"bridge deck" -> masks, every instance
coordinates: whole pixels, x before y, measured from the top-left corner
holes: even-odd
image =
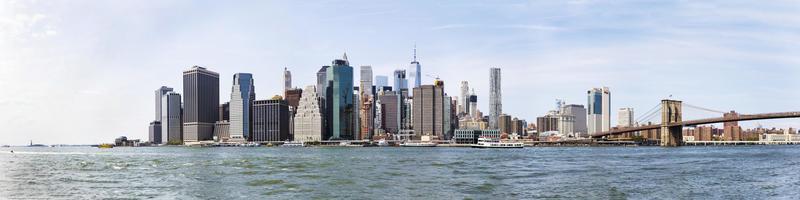
[[[780,112],[776,113],[769,113],[746,115],[740,115],[737,117],[725,117],[711,118],[695,120],[689,120],[676,123],[669,124],[666,126],[692,126],[697,125],[719,123],[737,121],[746,121],[753,120],[770,119],[793,118],[800,118],[800,112]],[[661,123],[654,125],[650,125],[635,127],[626,128],[604,132],[595,133],[590,136],[594,137],[600,137],[640,131],[658,129],[662,127]]]

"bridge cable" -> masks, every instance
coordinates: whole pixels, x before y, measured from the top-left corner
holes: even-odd
[[[684,102],[685,103],[681,103],[685,106],[703,111],[711,112],[713,113],[724,114],[728,112],[724,112],[712,109],[702,107],[689,104]]]
[[[653,112],[657,110],[660,111],[660,109],[661,103],[657,104],[652,108],[646,112],[640,115],[636,118],[636,122],[640,122],[643,118],[644,116],[648,116],[652,114],[651,112]]]

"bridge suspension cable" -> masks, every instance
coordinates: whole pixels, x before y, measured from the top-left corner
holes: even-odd
[[[702,107],[689,104],[685,102],[683,102],[682,105],[687,106],[687,107],[697,109],[703,111],[711,112],[713,113],[724,114],[727,112],[724,112],[712,109]]]
[[[640,115],[636,118],[636,122],[641,124],[641,123],[645,121],[645,119],[650,120],[647,118],[652,118],[652,115],[654,115],[654,113],[660,113],[661,103],[657,104],[652,108],[646,112]]]

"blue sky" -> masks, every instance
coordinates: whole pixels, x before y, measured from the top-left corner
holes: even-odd
[[[181,71],[193,65],[205,66],[221,74],[221,101],[229,99],[232,73],[253,72],[258,98],[265,99],[281,92],[281,69],[287,67],[292,71],[295,86],[313,85],[316,69],[347,52],[353,66],[372,65],[376,75],[389,75],[395,68],[407,68],[415,42],[424,73],[442,77],[449,95],[458,95],[458,82],[466,79],[479,95],[479,108],[487,112],[489,67],[502,67],[504,112],[531,121],[554,107],[556,98],[575,104],[586,104],[586,89],[607,85],[612,91],[613,119],[619,107],[633,107],[641,114],[669,95],[688,103],[724,111],[735,109],[743,114],[800,110],[800,85],[796,80],[800,73],[800,5],[795,1],[381,1],[11,1],[0,1],[0,112],[0,144],[23,144],[31,140],[44,143],[90,143],[107,142],[120,135],[146,139],[148,123],[153,115],[153,91],[163,84],[181,90]],[[743,123],[746,127],[757,126],[800,127],[797,118]],[[715,117],[714,113],[686,111],[685,119]],[[423,83],[432,83],[432,78],[425,78]]]

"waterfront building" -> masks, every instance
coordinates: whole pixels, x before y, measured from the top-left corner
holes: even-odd
[[[375,83],[374,84],[376,89],[379,90],[383,89],[385,87],[389,86],[388,83],[388,77],[386,76],[381,75],[377,75],[373,78],[375,79]],[[376,93],[374,94],[377,94],[377,90]]]
[[[253,104],[253,127],[252,134],[249,140],[253,142],[266,142],[285,141],[290,140],[289,130],[290,116],[288,103],[279,96],[277,95],[269,100],[256,100]]]
[[[511,120],[512,128],[511,133],[514,133],[518,135],[527,135],[526,130],[525,132],[525,127],[527,123],[525,120],[519,119],[515,117]]]
[[[162,136],[161,132],[162,130],[160,121],[152,121],[149,126],[148,128],[149,138],[149,142],[153,144],[161,144],[162,140]]]
[[[163,96],[174,89],[166,86],[161,86],[159,89],[155,90],[155,116],[154,120],[156,121],[160,121],[162,116],[161,112],[162,110],[162,102]]]
[[[488,123],[479,119],[474,118],[471,118],[467,119],[463,119],[459,121],[459,124],[458,129],[468,129],[483,130],[487,130],[488,128]]]
[[[422,80],[421,64],[417,61],[416,50],[416,45],[413,51],[413,59],[409,66],[409,75],[411,78],[412,88],[416,88],[421,86]]]
[[[381,115],[379,115],[375,118],[380,118],[380,126],[384,132],[394,134],[398,134],[400,129],[401,119],[401,104],[402,104],[400,95],[394,92],[388,91],[379,95],[378,98],[380,102],[380,111]]]
[[[459,114],[464,113],[468,114],[470,113],[469,108],[469,96],[470,98],[469,90],[468,81],[461,81],[460,92],[461,92],[458,101],[458,108],[457,113]]]
[[[423,85],[413,89],[413,98],[412,125],[416,139],[421,139],[425,138],[432,139],[444,139],[445,133],[445,114],[444,116],[445,105],[444,82],[437,79],[434,83],[434,85]]]
[[[632,127],[635,120],[634,119],[634,109],[632,108],[620,108],[618,112],[618,127]]]
[[[316,93],[311,92],[301,97],[293,122],[294,122],[294,140],[304,142],[321,141],[322,139],[323,122],[319,98]],[[306,91],[314,91],[316,90],[315,86],[311,85],[305,88]]]
[[[353,132],[353,137],[352,135],[353,140],[359,140],[362,138],[360,122],[361,116],[360,118],[361,109],[360,92],[360,88],[358,87],[354,87],[353,90],[353,102],[354,108],[352,114],[352,118],[353,120],[351,124],[350,122],[351,129]]]
[[[292,79],[291,72],[287,69],[289,68],[284,68],[283,78],[284,86],[284,91],[289,90],[293,88],[292,85]]]
[[[723,125],[723,135],[725,140],[728,141],[739,141],[743,140],[742,133],[742,128],[738,125],[738,121],[733,121],[729,122],[724,122]],[[725,118],[738,118],[739,114],[734,111],[730,111],[729,113],[724,113],[723,116]]]
[[[161,144],[178,144],[182,143],[183,139],[183,131],[181,99],[181,95],[175,92],[170,91],[165,94],[162,98],[161,125]]]
[[[575,133],[574,129],[575,125],[575,116],[561,114],[561,115],[554,116],[558,118],[557,128],[558,126],[557,131],[563,135],[575,137],[579,136]]]
[[[393,87],[394,91],[399,92],[403,91],[408,89],[408,81],[406,78],[406,72],[407,71],[398,69],[394,71],[393,75],[394,79],[394,83]]]
[[[256,97],[254,86],[254,81],[251,74],[247,73],[235,73],[233,79],[231,97],[229,106],[230,108],[230,112],[229,131],[229,135],[232,142],[245,142],[251,133],[252,123],[251,114],[252,104]]]
[[[494,129],[498,129],[498,119],[502,111],[502,106],[501,83],[501,68],[490,68],[490,94],[489,107],[490,111],[489,122],[490,128]]]
[[[542,133],[550,131],[558,131],[558,127],[559,117],[555,115],[549,114],[541,117],[537,117],[537,132]]]
[[[583,105],[569,104],[561,106],[560,113],[561,115],[572,116],[573,118],[573,125],[571,128],[573,132],[576,137],[588,137],[587,126],[587,111]]]
[[[611,107],[610,96],[610,91],[607,86],[600,88],[593,88],[587,91],[588,101],[588,106],[587,125],[589,134],[606,131],[610,130],[610,111]]]
[[[229,121],[230,119],[230,102],[226,102],[222,104],[220,104],[219,109],[219,118],[218,116],[219,121],[223,121],[224,120]]]
[[[184,94],[183,125],[183,132],[184,130],[183,140],[192,142],[208,140],[212,140],[214,124],[218,119],[219,99],[219,74],[203,67],[195,66],[190,69],[183,72],[183,90]]]
[[[214,132],[214,140],[220,142],[226,142],[230,140],[231,139],[230,128],[230,122],[226,120],[220,120],[222,121],[218,121],[215,123]]]
[[[327,128],[330,129],[326,132],[327,136],[323,139],[330,140],[349,140],[354,138],[355,133],[353,129],[353,125],[356,121],[353,119],[356,106],[354,105],[353,90],[353,69],[344,55],[343,59],[337,59],[332,62],[332,66],[327,68],[327,73],[326,98],[326,120],[328,124]]]
[[[501,114],[498,119],[498,126],[501,133],[502,134],[510,134],[511,132],[512,126],[511,122],[512,118],[510,115],[502,114]]]

